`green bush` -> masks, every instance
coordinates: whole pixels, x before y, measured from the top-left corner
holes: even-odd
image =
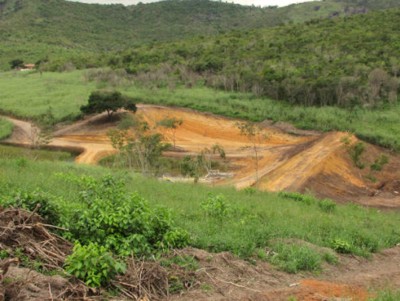
[[[140,256],[145,256],[171,248],[181,248],[187,245],[189,241],[189,236],[187,232],[174,226],[169,211],[161,208],[152,209],[144,199],[136,194],[126,194],[123,183],[111,177],[107,176],[98,181],[90,177],[79,178],[78,183],[83,186],[80,195],[80,200],[87,205],[87,209],[76,213],[72,221],[64,225],[70,229],[73,238],[83,244],[97,243],[120,255],[127,256],[131,255]]]
[[[227,216],[231,211],[231,209],[224,196],[222,195],[214,195],[210,194],[207,199],[201,203],[201,207],[204,213],[208,216],[216,218],[220,218],[220,219]]]
[[[70,274],[85,282],[88,286],[95,287],[99,287],[108,283],[115,275],[125,273],[126,269],[126,265],[124,263],[120,262],[113,258],[112,254],[108,251],[106,247],[91,243],[85,246],[76,243],[72,254],[66,258],[65,265],[65,270]]]

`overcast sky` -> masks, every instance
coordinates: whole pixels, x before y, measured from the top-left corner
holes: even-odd
[[[272,6],[276,5],[281,6],[285,6],[294,3],[298,3],[311,1],[313,0],[223,0],[223,2],[233,2],[238,4],[247,5],[265,6]],[[71,1],[90,3],[97,3],[104,4],[119,3],[127,5],[131,5],[136,4],[140,2],[145,3],[156,2],[160,0],[68,0]]]

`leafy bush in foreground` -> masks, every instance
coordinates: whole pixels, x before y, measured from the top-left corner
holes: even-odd
[[[65,267],[67,272],[84,281],[88,286],[95,287],[99,287],[108,283],[115,275],[123,273],[126,271],[126,266],[124,263],[120,262],[113,258],[112,254],[108,251],[106,247],[91,243],[85,246],[76,243],[72,254],[66,258]]]
[[[136,194],[129,195],[125,193],[123,183],[108,176],[100,180],[89,177],[81,178],[72,178],[82,186],[80,193],[80,201],[87,205],[87,209],[82,212],[77,212],[71,222],[65,226],[70,229],[71,238],[76,240],[85,245],[96,243],[103,246],[119,255],[126,256],[132,255],[139,256],[147,256],[171,248],[178,248],[186,246],[190,240],[187,232],[174,226],[168,210],[162,208],[152,209],[144,199]]]

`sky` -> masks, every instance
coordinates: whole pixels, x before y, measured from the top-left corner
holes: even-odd
[[[232,3],[232,2],[243,5],[248,5],[263,6],[261,7],[268,6],[285,6],[290,4],[297,3],[312,1],[313,0],[221,0],[224,2],[228,2]],[[71,1],[89,3],[98,3],[103,4],[120,3],[126,5],[131,5],[136,4],[140,2],[145,3],[156,2],[160,0],[69,0]]]

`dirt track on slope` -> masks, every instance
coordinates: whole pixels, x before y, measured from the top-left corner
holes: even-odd
[[[355,138],[346,133],[336,132],[321,134],[314,133],[303,135],[299,130],[296,135],[289,134],[282,130],[282,126],[266,125],[262,124],[262,137],[257,146],[259,154],[258,172],[257,172],[251,141],[240,133],[235,120],[189,110],[150,105],[139,105],[137,113],[156,131],[162,133],[167,141],[171,143],[175,140],[177,152],[168,152],[173,156],[183,156],[197,153],[216,144],[224,147],[233,177],[216,181],[214,184],[232,185],[239,189],[254,186],[262,190],[277,191],[285,190],[290,191],[308,192],[320,197],[329,197],[341,202],[352,201],[371,206],[394,208],[400,206],[400,158],[387,151],[367,144],[363,160],[371,164],[382,152],[390,157],[390,163],[380,172],[370,172],[368,167],[362,170],[355,167],[343,143],[345,138],[355,142]],[[115,126],[119,118],[113,118],[111,122],[104,113],[83,120],[55,131],[49,146],[57,148],[81,149],[82,153],[76,159],[76,163],[95,164],[102,158],[116,152],[113,148],[107,136],[107,131]],[[16,125],[13,135],[3,142],[17,144],[30,145],[32,132],[30,123],[14,119],[9,119]],[[167,117],[181,119],[184,123],[173,133],[167,129],[156,127],[157,122]]]

